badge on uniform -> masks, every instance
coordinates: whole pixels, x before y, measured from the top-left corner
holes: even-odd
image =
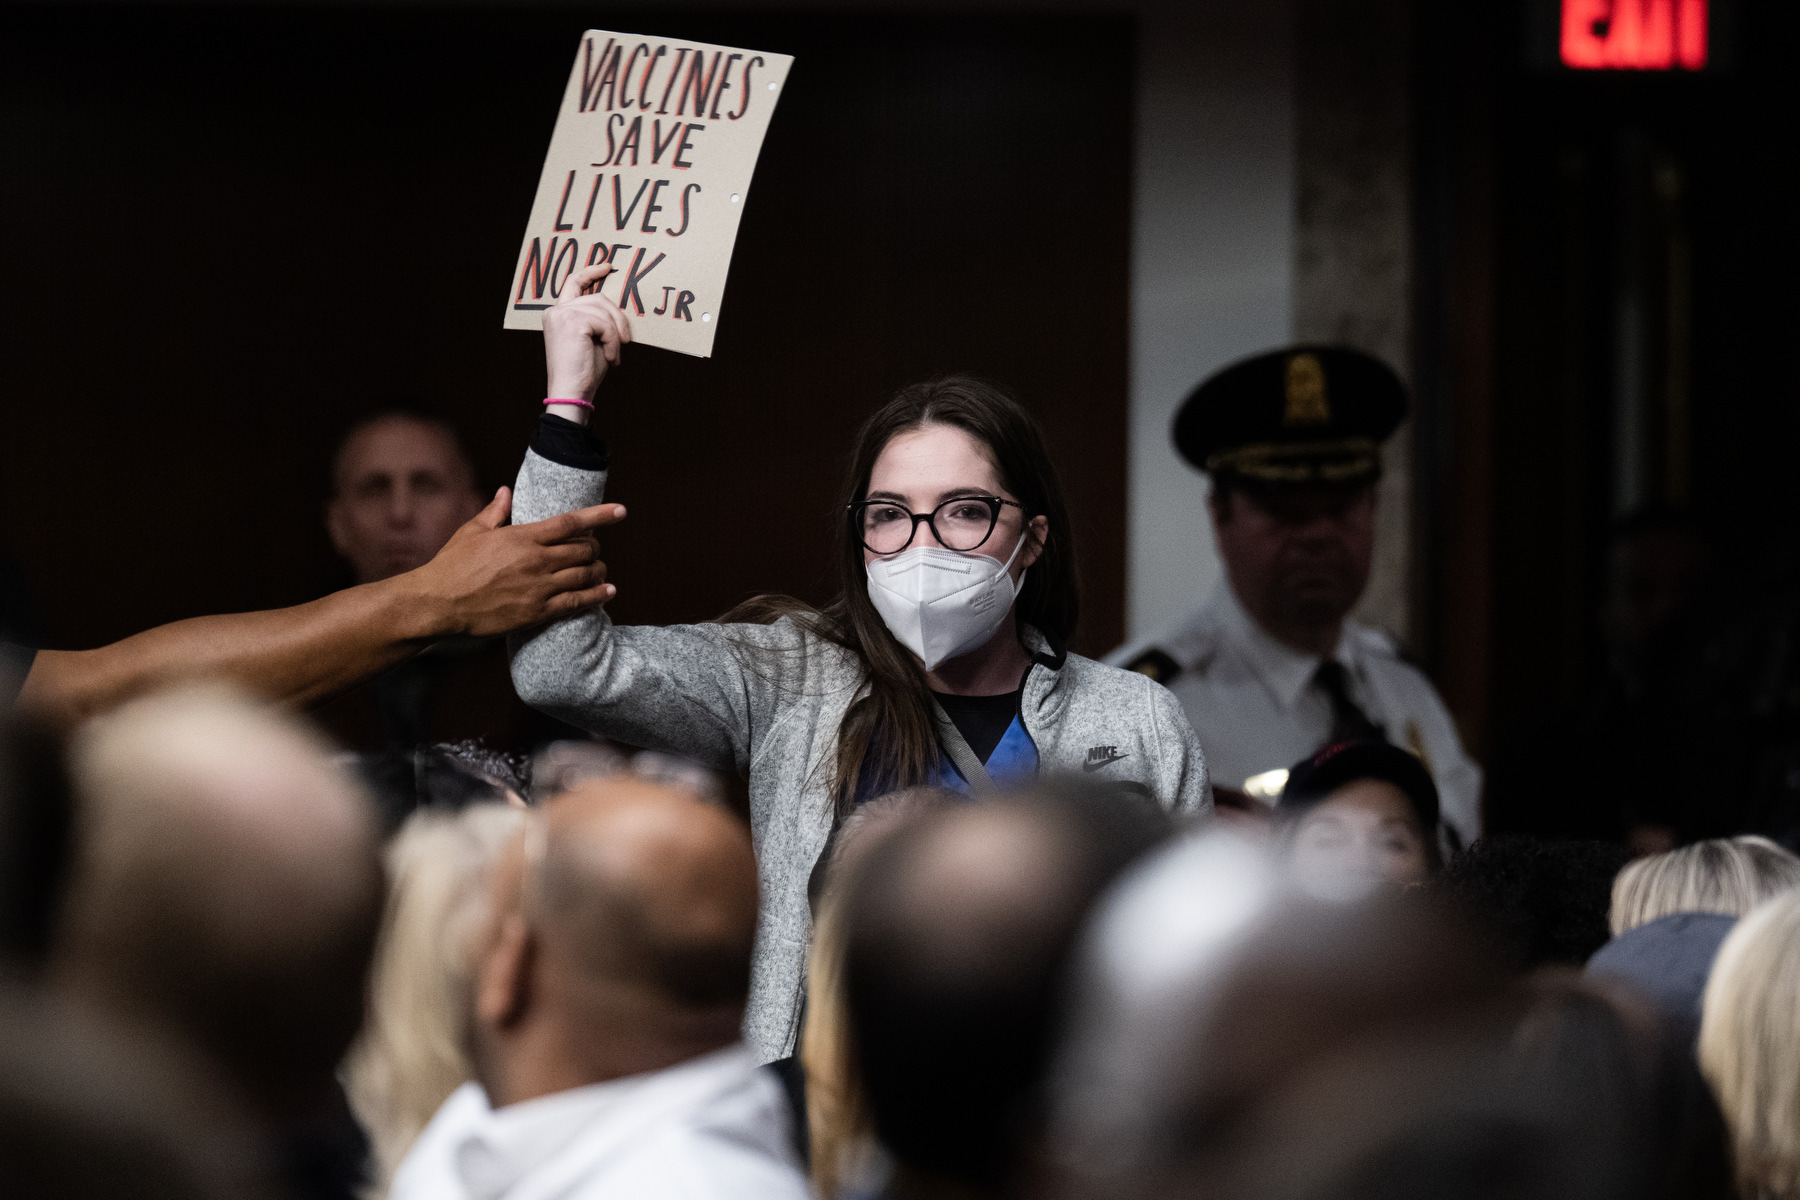
[[[1152,648],[1142,653],[1125,664],[1125,669],[1145,675],[1157,683],[1167,686],[1181,673],[1181,667],[1171,656],[1159,649]]]

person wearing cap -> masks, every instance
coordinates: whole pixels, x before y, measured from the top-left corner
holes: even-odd
[[[1399,884],[1422,883],[1442,867],[1438,838],[1439,802],[1437,788],[1421,762],[1406,751],[1382,741],[1364,740],[1332,744],[1291,768],[1276,805],[1277,839],[1296,875],[1317,885],[1361,884],[1371,880]]]
[[[1480,834],[1481,771],[1464,751],[1450,715],[1426,676],[1404,661],[1388,635],[1348,618],[1367,584],[1372,559],[1381,445],[1407,413],[1406,391],[1391,367],[1347,347],[1298,346],[1253,357],[1218,371],[1193,390],[1177,415],[1172,436],[1179,454],[1211,478],[1209,508],[1225,578],[1204,604],[1149,636],[1116,650],[1106,661],[1144,673],[1172,690],[1199,736],[1221,805],[1248,792],[1265,801],[1278,792],[1281,770],[1336,742],[1381,738],[1411,752],[1426,766],[1442,799],[1442,823],[1451,841],[1466,844]]]

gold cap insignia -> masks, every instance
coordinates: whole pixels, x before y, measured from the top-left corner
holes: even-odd
[[[1317,357],[1308,351],[1292,355],[1286,363],[1285,382],[1286,403],[1283,421],[1285,426],[1330,424],[1331,418],[1324,371]]]

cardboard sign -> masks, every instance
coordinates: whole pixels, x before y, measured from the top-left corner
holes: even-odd
[[[507,301],[504,328],[540,330],[543,311],[558,299],[569,276],[578,268],[611,261],[601,292],[628,313],[635,342],[709,358],[720,314],[730,259],[763,138],[793,60],[790,56],[603,31],[585,33],[566,88]]]

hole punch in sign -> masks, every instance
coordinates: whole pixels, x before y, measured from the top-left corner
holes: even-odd
[[[543,311],[562,297],[568,279],[578,268],[611,262],[599,293],[630,315],[635,342],[710,358],[735,240],[763,139],[793,62],[792,56],[664,38],[591,30],[583,35],[565,92],[509,290],[503,327],[540,331]]]

